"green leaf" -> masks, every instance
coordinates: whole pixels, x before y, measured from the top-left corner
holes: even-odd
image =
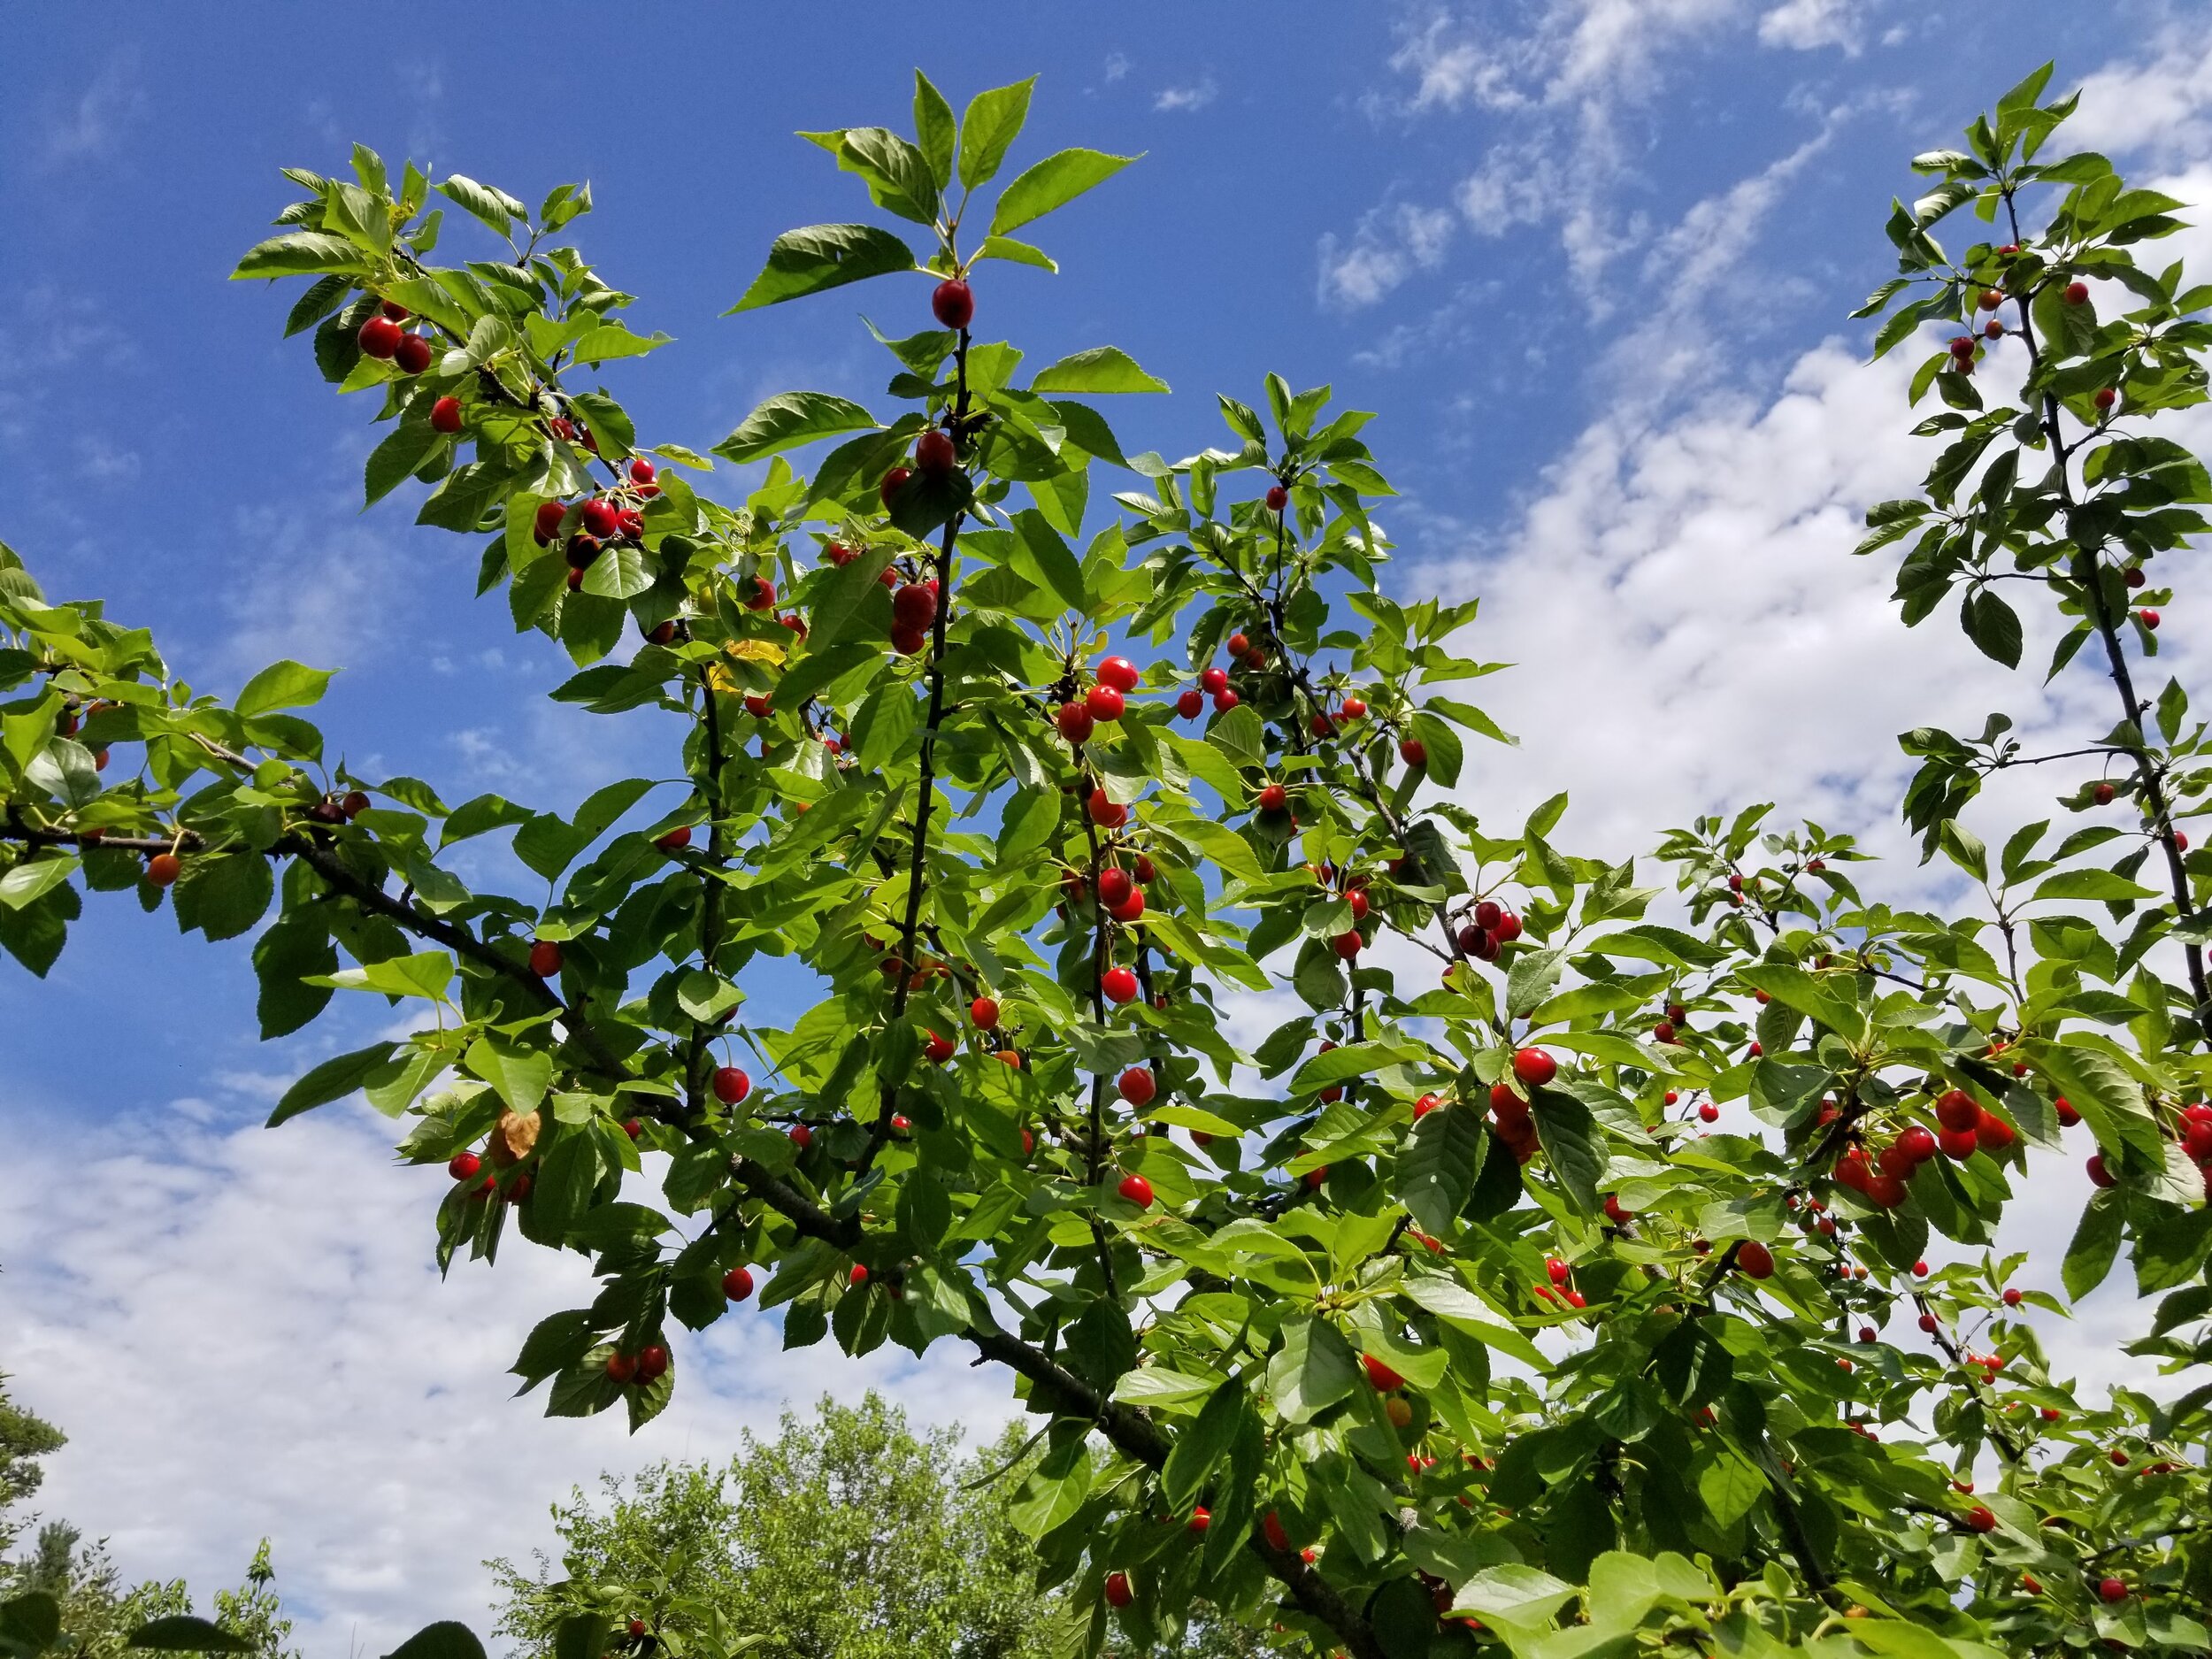
[[[920,151],[926,161],[932,179],[941,192],[952,182],[957,134],[956,119],[949,103],[921,71],[916,70],[913,112]]]
[[[2062,1280],[2070,1297],[2078,1302],[2103,1282],[2116,1262],[2124,1230],[2124,1216],[2116,1193],[2107,1191],[2095,1192],[2085,1208],[2062,1264]]]
[[[319,232],[300,231],[269,238],[249,250],[231,274],[234,280],[332,273],[365,275],[368,273],[367,257],[361,249],[345,238]]]
[[[1558,1088],[1540,1088],[1532,1092],[1531,1115],[1538,1130],[1539,1140],[1554,1173],[1585,1215],[1597,1214],[1603,1202],[1599,1188],[1607,1162],[1593,1115],[1579,1099]]]
[[[1963,630],[1983,653],[2009,667],[2018,667],[2023,648],[2023,628],[2016,612],[1993,589],[1985,588],[1969,595],[1962,606],[1961,618]]]
[[[60,1633],[61,1610],[56,1597],[43,1591],[33,1591],[0,1602],[0,1646],[13,1648],[19,1655],[39,1655],[55,1644]]]
[[[403,420],[372,452],[365,466],[365,505],[373,504],[412,474],[446,439],[425,420]]]
[[[1475,1616],[1525,1628],[1542,1624],[1578,1592],[1576,1588],[1533,1567],[1516,1563],[1485,1568],[1459,1588],[1449,1612],[1455,1616]]]
[[[279,709],[310,706],[319,701],[334,671],[311,669],[288,659],[264,669],[251,678],[236,698],[234,711],[248,719]]]
[[[1397,1162],[1395,1192],[1418,1225],[1432,1233],[1445,1233],[1467,1201],[1489,1141],[1478,1112],[1463,1106],[1448,1106],[1431,1111],[1415,1123]]]
[[[312,1069],[288,1089],[269,1118],[267,1126],[273,1127],[312,1108],[341,1098],[363,1087],[370,1078],[390,1064],[401,1045],[386,1041],[328,1060]]]
[[[2035,900],[2114,901],[2139,900],[2158,896],[2154,889],[2140,885],[2106,869],[2078,869],[2055,873],[2039,883],[2032,896]]]
[[[176,1615],[155,1619],[134,1630],[126,1644],[128,1647],[174,1653],[255,1653],[259,1646],[253,1640],[194,1616]]]
[[[726,316],[800,297],[882,274],[918,268],[911,250],[898,236],[867,224],[820,225],[791,231],[775,239],[764,268]]]
[[[1044,369],[1034,377],[1030,389],[1035,392],[1093,395],[1132,393],[1167,393],[1171,389],[1165,382],[1148,373],[1118,347],[1102,346],[1077,352]]]
[[[202,931],[211,941],[239,937],[260,920],[274,896],[273,877],[268,858],[258,852],[241,851],[222,856],[196,859],[188,863],[173,893],[173,906],[180,928]]]
[[[1282,1345],[1271,1359],[1267,1371],[1269,1393],[1280,1416],[1289,1424],[1302,1423],[1353,1392],[1358,1382],[1357,1362],[1342,1335],[1325,1319],[1301,1317],[1284,1326]]]
[[[434,187],[442,195],[485,224],[503,238],[508,237],[513,219],[527,217],[523,204],[508,196],[464,175],[455,174]]]
[[[544,1051],[518,1048],[503,1041],[480,1037],[467,1050],[464,1060],[470,1072],[491,1086],[509,1110],[519,1115],[532,1112],[543,1101],[551,1079],[553,1065],[552,1055]]]
[[[971,189],[979,187],[995,177],[1008,150],[1025,122],[1035,76],[1023,81],[979,93],[970,101],[960,123],[957,169],[961,183]]]
[[[1126,166],[1137,157],[1115,156],[1085,149],[1071,149],[1051,155],[1016,177],[1001,196],[989,229],[992,234],[1005,234],[1058,209]]]
[[[1037,509],[1022,509],[1013,516],[1013,525],[1020,539],[1020,550],[1033,567],[1033,574],[1043,581],[1067,607],[1079,612],[1087,611],[1089,603],[1081,567],[1071,549]]]
[[[1247,1406],[1243,1383],[1234,1376],[1217,1386],[1194,1420],[1178,1435],[1162,1471],[1161,1489],[1171,1514],[1184,1514],[1202,1491],[1214,1469],[1226,1457]]]

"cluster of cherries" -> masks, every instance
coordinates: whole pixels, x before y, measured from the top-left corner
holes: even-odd
[[[1485,899],[1475,903],[1468,920],[1456,930],[1453,940],[1462,955],[1486,962],[1496,959],[1502,947],[1521,937],[1522,923],[1517,914],[1508,910],[1494,901]]]
[[[611,495],[590,496],[577,506],[557,499],[541,503],[536,511],[533,535],[539,545],[547,546],[561,535],[572,511],[576,513],[575,527],[565,542],[565,552],[569,569],[568,586],[572,591],[580,588],[586,573],[611,541],[641,541],[645,530],[641,509]],[[631,459],[626,470],[630,487],[640,500],[649,499],[662,493],[655,464],[641,456]]]
[[[405,375],[419,374],[428,368],[434,355],[429,336],[407,331],[399,326],[411,314],[406,307],[387,301],[380,303],[379,314],[372,316],[361,326],[356,339],[364,356],[393,362]],[[436,398],[430,411],[430,423],[435,431],[448,435],[459,432],[463,425],[463,407],[458,398],[449,395]]]
[[[1557,1074],[1557,1062],[1548,1051],[1532,1047],[1516,1050],[1509,1064],[1514,1082],[1500,1081],[1491,1087],[1488,1098],[1497,1135],[1521,1164],[1528,1164],[1539,1148],[1540,1141],[1527,1092],[1548,1086]]]
[[[1060,736],[1071,746],[1078,747],[1089,741],[1101,723],[1118,723],[1125,713],[1127,694],[1136,689],[1141,680],[1141,672],[1129,658],[1114,654],[1100,661],[1094,682],[1079,698],[1071,697],[1058,705],[1053,718]]]

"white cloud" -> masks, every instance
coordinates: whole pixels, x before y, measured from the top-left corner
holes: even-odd
[[[15,1394],[71,1433],[41,1494],[42,1509],[110,1540],[126,1574],[188,1574],[202,1594],[234,1579],[265,1532],[310,1652],[383,1651],[420,1623],[454,1616],[486,1631],[484,1558],[551,1544],[545,1506],[602,1467],[627,1471],[656,1456],[718,1456],[743,1426],[769,1426],[783,1402],[886,1386],[924,1422],[963,1422],[982,1433],[1012,1409],[1005,1377],[947,1346],[923,1361],[888,1347],[858,1362],[781,1349],[776,1319],[743,1308],[700,1335],[673,1334],[680,1390],[670,1410],[633,1440],[616,1413],[586,1420],[542,1417],[542,1394],[514,1401],[505,1369],[534,1320],[591,1295],[588,1263],[510,1240],[495,1271],[459,1263],[441,1285],[432,1257],[431,1218],[443,1172],[395,1165],[386,1122],[363,1109],[332,1108],[277,1131],[195,1126],[181,1111],[136,1112],[90,1131],[11,1099],[0,1125],[0,1340]]]
[[[1105,81],[1110,84],[1119,81],[1125,77],[1131,66],[1131,61],[1125,54],[1117,50],[1109,53],[1104,65],[1103,73]]]
[[[110,483],[136,478],[141,469],[141,458],[136,451],[121,449],[104,438],[88,436],[80,439],[76,445],[79,475],[96,482]]]
[[[144,118],[148,109],[136,50],[127,49],[111,57],[82,94],[51,116],[45,133],[44,160],[49,166],[102,157],[112,153],[130,129]]]
[[[1333,234],[1325,234],[1320,242],[1318,288],[1323,303],[1355,310],[1376,303],[1420,269],[1432,269],[1440,264],[1457,227],[1449,211],[1402,203],[1369,211],[1348,243],[1340,243]]]
[[[2062,132],[2067,148],[2139,151],[2166,160],[2199,158],[2212,151],[2212,40],[2197,19],[2186,27],[2177,23],[2162,31],[2138,59],[2115,61],[2088,76],[2082,84],[2081,107]]]
[[[1207,73],[1194,83],[1165,88],[1157,94],[1154,101],[1154,109],[1162,111],[1194,111],[1205,107],[1214,102],[1219,91],[1212,74]]]
[[[1859,49],[1859,33],[1852,0],[1787,0],[1760,18],[1758,37],[1762,44],[1800,50],[1810,50],[1834,45],[1855,56]]]

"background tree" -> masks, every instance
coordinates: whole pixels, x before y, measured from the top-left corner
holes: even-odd
[[[562,1578],[541,1552],[528,1575],[504,1559],[490,1563],[503,1600],[495,1631],[528,1654],[553,1654],[565,1618],[601,1610],[619,1625],[636,1617],[672,1655],[749,1650],[770,1659],[1038,1659],[1064,1646],[1070,1610],[1064,1595],[1036,1592],[1033,1548],[1008,1515],[1029,1456],[1018,1425],[971,1455],[961,1454],[957,1430],[910,1432],[903,1412],[871,1392],[856,1408],[824,1397],[811,1418],[787,1410],[773,1440],[747,1434],[726,1468],[661,1462],[627,1479],[603,1475],[597,1502],[578,1490],[554,1511]],[[1215,1621],[1176,1651],[1197,1659],[1259,1651],[1248,1632]]]
[[[1678,895],[1556,845],[1563,795],[1517,827],[1486,825],[1448,795],[1495,724],[1462,695],[1475,611],[1382,592],[1384,473],[1327,387],[1219,401],[1230,445],[1171,462],[1126,444],[1090,398],[1165,388],[1119,349],[1087,344],[1044,366],[974,331],[991,273],[1056,269],[1029,228],[1126,164],[1071,149],[998,180],[1029,104],[1026,82],[952,107],[918,75],[911,139],[873,127],[805,134],[905,228],[826,223],[778,238],[740,312],[884,277],[929,288],[933,328],[885,334],[891,416],[825,393],[771,397],[712,451],[754,472],[726,503],[684,480],[713,464],[681,443],[644,443],[600,374],[664,344],[564,238],[590,196],[560,185],[537,207],[459,174],[434,188],[493,238],[446,266],[430,178],[357,148],[348,177],[288,172],[301,193],[235,274],[310,279],[289,314],[326,380],[377,404],[369,499],[423,481],[419,520],[480,537],[480,583],[579,664],[552,697],[681,740],[680,756],[561,812],[333,768],[305,719],[328,675],[280,663],[224,703],[172,677],[149,637],[1,569],[0,945],[42,972],[89,891],[125,891],[217,940],[255,929],[265,1033],[299,1030],[343,989],[428,1004],[412,1033],[325,1062],[284,1096],[275,1122],[355,1092],[409,1123],[402,1154],[449,1178],[436,1207],[439,1256],[491,1259],[509,1233],[591,1257],[601,1291],[534,1329],[514,1368],[556,1414],[666,1409],[684,1328],[772,1306],[787,1346],[961,1343],[1008,1368],[1043,1436],[1010,1514],[1081,1623],[1074,1647],[1176,1640],[1202,1606],[1358,1658],[1662,1648],[1930,1653],[2205,1647],[2208,1386],[2078,1399],[2025,1312],[2064,1313],[1989,1248],[2028,1158],[2094,1140],[2064,1283],[2080,1295],[2129,1252],[2148,1325],[2133,1351],[2187,1370],[2212,1357],[2204,926],[2212,869],[2179,825],[2211,785],[2183,687],[2136,694],[2158,618],[2146,565],[2205,529],[2206,469],[2145,421],[2203,400],[2204,289],[2134,257],[2180,221],[2093,154],[2042,157],[2071,103],[2043,104],[2046,68],[1922,166],[1941,181],[1890,224],[1913,298],[1876,336],[1885,350],[1933,319],[1961,331],[1916,377],[1947,401],[1924,498],[1878,509],[1868,552],[1917,532],[1900,573],[1908,622],[1962,586],[1967,633],[2004,661],[2024,634],[1997,583],[2048,603],[2102,655],[2122,721],[2048,756],[1923,733],[1908,816],[1985,889],[1961,906],[1903,910],[1861,889],[1851,839],[1752,806],[1668,833],[1655,858]],[[2115,770],[2059,803],[2085,821],[1979,833],[1961,820],[1987,769],[2093,755]],[[478,892],[441,862],[453,845],[500,832],[533,880]],[[1219,1002],[1279,988],[1305,1007],[1247,1053],[1225,1039]],[[787,1028],[740,1018],[763,961],[820,995]],[[1934,227],[1969,204],[2003,235],[1947,254]],[[1997,408],[1978,388],[2001,365],[2019,381]],[[2134,308],[2100,322],[2098,282]]]

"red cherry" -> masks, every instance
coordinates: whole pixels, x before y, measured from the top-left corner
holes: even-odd
[[[358,348],[366,356],[381,360],[388,360],[393,357],[405,334],[397,323],[386,317],[373,315],[361,326],[357,336]]]
[[[1104,1585],[1105,1598],[1109,1605],[1116,1609],[1127,1608],[1134,1597],[1127,1573],[1117,1571],[1108,1574]]]
[[[1424,1094],[1414,1103],[1412,1110],[1413,1118],[1417,1121],[1437,1109],[1443,1103],[1435,1094]]]
[[[2086,283],[2077,280],[2069,284],[2063,291],[2063,300],[2070,304],[2081,304],[2090,297]]]
[[[403,373],[410,375],[419,374],[428,367],[434,355],[430,341],[421,334],[407,334],[403,336],[393,355],[395,365]]]
[[[749,1094],[752,1086],[749,1074],[741,1069],[733,1066],[724,1066],[715,1070],[711,1080],[713,1091],[718,1100],[725,1104],[733,1105],[743,1102]]]
[[[1225,644],[1225,649],[1232,657],[1240,657],[1247,656],[1252,648],[1250,639],[1240,631],[1231,634]]]
[[[449,1160],[447,1166],[449,1176],[457,1182],[472,1179],[481,1169],[481,1161],[478,1154],[472,1151],[464,1150],[453,1156]]]
[[[1739,1248],[1735,1258],[1737,1264],[1746,1275],[1755,1279],[1763,1280],[1770,1277],[1774,1270],[1774,1259],[1768,1247],[1758,1240],[1747,1240]]]
[[[864,1263],[853,1263],[849,1274],[849,1283],[850,1286],[856,1289],[864,1286],[870,1280],[870,1271]]]
[[[550,978],[561,972],[564,958],[559,943],[550,941],[537,941],[532,946],[527,958],[530,972],[541,978]]]
[[[619,532],[619,510],[616,504],[603,497],[595,497],[585,503],[581,515],[581,524],[585,533],[602,540],[614,538]]]
[[[1099,873],[1095,889],[1101,902],[1110,909],[1124,903],[1135,893],[1135,886],[1129,872],[1118,867],[1109,867]]]
[[[788,1139],[803,1151],[810,1147],[812,1137],[811,1126],[803,1123],[792,1125],[788,1132]]]
[[[951,435],[940,428],[930,428],[919,435],[915,447],[915,459],[918,470],[926,474],[940,475],[949,472],[956,465],[955,447]]]
[[[1609,1220],[1617,1226],[1625,1225],[1632,1218],[1634,1212],[1626,1210],[1617,1194],[1608,1194],[1604,1202],[1604,1211]]]
[[[1153,1190],[1148,1179],[1141,1174],[1131,1173],[1125,1176],[1116,1188],[1122,1198],[1141,1209],[1148,1209],[1153,1202]]]
[[[1140,885],[1148,886],[1156,879],[1157,873],[1156,868],[1148,856],[1140,853],[1134,862],[1133,872],[1136,879]]]
[[[972,1002],[970,1010],[972,1021],[979,1030],[988,1030],[997,1026],[1000,1016],[1000,1006],[996,1000],[987,995],[979,995]]]
[[[643,1125],[641,1119],[633,1118],[624,1121],[621,1126],[627,1138],[634,1141],[638,1141],[643,1133]]]
[[[1204,1505],[1195,1506],[1187,1525],[1189,1532],[1203,1533],[1209,1530],[1210,1520],[1210,1511]]]
[[[2108,387],[2097,389],[2093,401],[2100,411],[2108,411],[2114,407],[2117,401],[2118,394],[2115,388]]]
[[[757,574],[751,580],[750,592],[744,601],[747,609],[756,612],[764,611],[772,607],[775,602],[777,590],[774,582]]]
[[[1113,801],[1102,787],[1094,788],[1087,803],[1088,814],[1094,823],[1104,828],[1118,828],[1127,821],[1128,806]]]
[[[1279,812],[1287,809],[1287,795],[1286,788],[1279,784],[1270,784],[1263,787],[1259,793],[1257,802],[1259,809],[1263,811]]]
[[[1210,666],[1202,671],[1200,677],[1201,687],[1207,694],[1218,694],[1227,687],[1228,679],[1226,671],[1217,666]]]
[[[895,650],[903,656],[913,656],[926,649],[929,643],[929,636],[926,631],[899,626],[892,628],[889,639]]]
[[[910,470],[903,466],[894,466],[884,475],[879,487],[879,495],[884,505],[888,509],[894,498],[912,476]]]
[[[692,839],[692,830],[690,826],[679,826],[656,840],[655,846],[664,852],[675,852],[688,847]]]
[[[1071,745],[1079,745],[1088,741],[1094,730],[1094,720],[1086,703],[1071,702],[1059,706],[1055,714],[1056,724],[1063,738]]]
[[[371,801],[367,795],[357,789],[348,792],[342,799],[341,809],[347,820],[355,819],[370,808]]]
[[[2108,1604],[2116,1603],[2125,1599],[2129,1591],[2124,1581],[2116,1577],[2108,1576],[2101,1579],[2097,1587],[2100,1599]]]
[[[1125,693],[1135,690],[1141,680],[1140,672],[1131,660],[1120,656],[1109,656],[1099,664],[1095,678],[1102,683]]]
[[[1972,1130],[1978,1126],[1982,1114],[1980,1107],[1964,1091],[1954,1088],[1946,1092],[1939,1097],[1935,1104],[1936,1116],[1944,1128],[1950,1130]]]
[[[642,457],[633,457],[627,465],[627,475],[633,482],[639,485],[650,485],[656,480],[657,469],[653,462]]]
[[[1994,1530],[1997,1524],[1995,1515],[1985,1505],[1976,1505],[1969,1511],[1964,1518],[1969,1528],[1977,1532],[1986,1533]]]
[[[1988,311],[1994,311],[2003,303],[2004,296],[2001,290],[1993,288],[1982,290],[1978,302],[1979,309]]]
[[[148,884],[157,888],[165,888],[174,884],[180,875],[180,860],[175,853],[161,852],[149,857],[143,876]]]
[[[2015,1133],[2009,1124],[1992,1114],[1984,1111],[1978,1123],[1976,1135],[1979,1146],[1993,1152],[2001,1151],[2011,1145],[2015,1138]]]
[[[2017,1308],[2023,1302],[2023,1293],[2016,1287],[2007,1287],[2002,1294],[2002,1301],[2006,1306]]]
[[[1129,1067],[1122,1072],[1117,1081],[1117,1087],[1122,1097],[1131,1105],[1141,1108],[1150,1102],[1156,1092],[1156,1083],[1151,1070],[1141,1065]]]
[[[2138,618],[2146,629],[2155,631],[2160,625],[2161,619],[2160,612],[2154,609],[2144,608],[2137,612]]]
[[[1924,1125],[1913,1125],[1905,1129],[1900,1135],[1895,1145],[1915,1166],[1937,1155],[1939,1148],[1935,1135]]]
[[[1400,741],[1399,751],[1402,758],[1408,766],[1417,770],[1425,768],[1428,757],[1425,744],[1418,740],[1409,737]]]
[[[1224,688],[1213,695],[1213,706],[1217,713],[1225,713],[1239,705],[1240,699],[1240,695],[1234,688]]]
[[[1335,936],[1331,942],[1335,954],[1347,962],[1354,961],[1365,943],[1357,929],[1353,929]]]
[[[2116,1185],[2116,1179],[2108,1170],[2101,1154],[2093,1154],[2086,1161],[2086,1169],[2088,1176],[2093,1185],[2100,1187],[2109,1188]]]
[[[1712,1102],[1707,1102],[1699,1106],[1698,1114],[1701,1121],[1709,1124],[1717,1122],[1720,1114],[1717,1106]]]
[[[1918,1260],[1914,1263],[1911,1271],[1916,1277],[1925,1278],[1930,1271],[1930,1264],[1924,1260]]]
[[[430,423],[435,432],[449,435],[458,433],[464,425],[463,408],[457,397],[448,396],[435,400],[430,414]]]
[[[1547,1052],[1540,1048],[1525,1048],[1518,1050],[1513,1056],[1511,1065],[1515,1078],[1528,1087],[1540,1087],[1550,1083],[1557,1072],[1557,1062]]]
[[[1571,1275],[1571,1270],[1564,1261],[1555,1256],[1546,1258],[1545,1265],[1548,1276],[1554,1286],[1565,1286]]]
[[[1523,931],[1521,921],[1517,915],[1509,911],[1502,915],[1496,927],[1491,930],[1494,938],[1501,943],[1511,942],[1518,938]]]
[[[609,1355],[604,1366],[606,1376],[618,1386],[627,1386],[637,1377],[639,1366],[636,1356],[616,1351]]]
[[[565,557],[572,572],[580,580],[581,573],[595,561],[603,550],[603,543],[596,536],[580,533],[571,537],[565,551]],[[578,584],[572,582],[572,588]]]
[[[733,1302],[741,1302],[749,1297],[754,1287],[754,1279],[749,1270],[742,1265],[731,1269],[724,1277],[722,1284],[726,1298]]]
[[[637,1356],[637,1379],[641,1384],[649,1384],[667,1371],[670,1358],[668,1351],[664,1347],[656,1344],[641,1348]]]
[[[1287,492],[1279,483],[1270,487],[1265,495],[1264,500],[1267,510],[1271,512],[1280,513],[1287,503]]]
[[[1203,697],[1201,692],[1194,688],[1185,690],[1179,694],[1176,704],[1179,716],[1187,719],[1197,718],[1202,710]]]
[[[396,322],[403,322],[408,319],[411,314],[408,307],[386,299],[380,303],[380,311],[383,316]]]
[[[1086,694],[1084,705],[1094,720],[1110,722],[1120,720],[1125,710],[1125,699],[1122,692],[1110,685],[1094,685]]]
[[[2147,582],[2147,573],[2140,565],[2130,565],[2124,570],[2124,578],[2125,585],[2131,589],[2142,588]]]
[[[972,288],[966,281],[955,278],[941,281],[933,292],[932,312],[941,326],[949,329],[965,330],[973,316],[973,297]]]
[[[1371,1355],[1362,1355],[1362,1365],[1371,1386],[1377,1392],[1388,1393],[1404,1386],[1404,1379],[1383,1361]]]
[[[1134,1000],[1141,991],[1137,976],[1129,967],[1118,965],[1108,969],[1101,978],[1101,988],[1109,1000],[1117,1004],[1125,1004]]]
[[[1345,722],[1352,722],[1363,718],[1368,711],[1367,704],[1361,698],[1347,696],[1341,706],[1340,714]]]
[[[892,601],[893,616],[897,626],[918,630],[926,629],[934,622],[939,608],[939,590],[936,582],[926,580],[905,585],[894,594]]]
[[[542,543],[548,542],[559,533],[567,509],[565,503],[555,500],[541,503],[536,510],[534,526],[536,538]]]
[[[1265,1512],[1262,1518],[1263,1532],[1270,1547],[1279,1552],[1287,1552],[1291,1548],[1286,1531],[1277,1511],[1271,1509]]]
[[[925,1034],[924,1053],[932,1064],[942,1064],[952,1057],[956,1051],[956,1045],[950,1040],[933,1031],[926,1031]]]

